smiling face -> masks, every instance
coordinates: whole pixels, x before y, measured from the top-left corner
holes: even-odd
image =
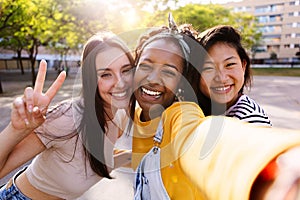
[[[235,48],[232,47],[225,43],[216,43],[209,49],[207,58],[205,60],[204,66],[201,75],[200,83],[200,88],[203,94],[210,98],[214,101],[221,104],[226,104],[228,107],[233,105],[237,100],[239,96],[239,92],[243,86],[244,82],[244,77],[246,62],[241,60]]]
[[[105,109],[120,108],[128,108],[130,97],[132,93],[133,69],[133,67],[125,53],[120,48],[113,47],[103,52],[97,54],[96,59],[96,69],[98,80],[98,90],[100,95],[104,102]]]
[[[165,39],[158,39],[152,42],[145,47],[141,54],[137,67],[134,78],[134,86],[135,90],[134,94],[139,104],[142,109],[142,116],[144,120],[150,120],[150,110],[151,108],[151,113],[156,113],[153,115],[151,115],[152,118],[159,116],[162,112],[161,107],[166,108],[173,103],[183,69],[184,64],[183,63],[182,53],[178,46],[171,40],[167,40]]]

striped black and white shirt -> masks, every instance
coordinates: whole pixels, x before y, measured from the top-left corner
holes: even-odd
[[[255,125],[268,126],[272,126],[271,122],[269,118],[266,114],[264,110],[252,99],[248,96],[244,94],[238,100],[235,105],[231,106],[226,112],[225,115],[229,117],[234,117],[239,119],[243,121],[248,121],[246,122],[257,124]]]

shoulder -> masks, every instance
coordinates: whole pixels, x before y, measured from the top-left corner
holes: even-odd
[[[193,102],[184,101],[182,102],[176,102],[166,109],[162,117],[166,119],[175,120],[179,118],[182,119],[189,121],[190,121],[193,119],[198,120],[205,117],[199,105]]]
[[[193,102],[183,101],[181,102],[176,102],[174,103],[169,107],[165,110],[165,113],[172,113],[189,114],[193,113],[204,117],[204,115],[201,109],[198,104],[197,104]]]
[[[269,126],[271,126],[271,123],[269,118],[262,107],[254,100],[248,96],[246,95],[242,95],[238,100],[236,104],[229,108],[226,112],[226,116],[230,117],[234,117],[244,121],[247,121],[251,123],[262,124]]]
[[[265,112],[261,106],[254,100],[248,96],[246,95],[242,95],[238,100],[236,104],[229,109],[228,110],[230,113],[231,109],[234,113],[234,110],[244,110],[245,113],[265,113]]]
[[[81,123],[74,118],[81,114],[77,113],[79,111],[74,108],[74,104],[78,104],[78,102],[70,100],[66,101],[64,101],[59,103],[56,105],[49,108],[46,114],[46,119],[44,123],[39,127],[35,130],[35,132],[45,136],[56,137],[66,136],[72,134],[76,132],[77,123]]]

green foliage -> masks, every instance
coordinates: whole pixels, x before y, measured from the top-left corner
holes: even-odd
[[[259,46],[261,39],[261,34],[258,29],[258,24],[254,16],[246,13],[236,13],[231,11],[231,9],[224,7],[220,5],[210,4],[206,5],[194,4],[188,4],[184,6],[173,10],[169,8],[164,10],[159,10],[152,14],[145,22],[146,27],[154,26],[167,25],[167,20],[168,12],[171,11],[175,19],[178,24],[192,24],[197,31],[201,32],[211,27],[218,25],[231,25],[239,30],[242,36],[243,40],[244,47],[250,52],[253,46]]]
[[[270,67],[270,68],[251,68],[253,75],[258,76],[291,76],[300,77],[300,68],[274,68]]]
[[[127,33],[133,30],[141,30],[144,28],[155,26],[167,25],[167,20],[168,12],[172,12],[174,17],[178,24],[188,23],[193,25],[200,32],[215,25],[224,24],[228,24],[232,25],[240,30],[242,34],[245,46],[250,52],[251,47],[255,53],[255,46],[259,46],[261,36],[257,28],[257,24],[253,16],[243,13],[234,13],[229,9],[219,5],[207,4],[209,5],[189,4],[183,6],[179,6],[180,1],[176,0],[126,0],[121,2],[117,0],[53,0],[0,0],[0,45],[4,48],[16,51],[25,50],[29,53],[31,57],[35,57],[38,52],[34,52],[41,46],[46,46],[54,52],[61,54],[67,54],[71,51],[76,51],[80,50],[87,39],[93,34],[102,30],[110,30],[118,34]],[[132,36],[136,37],[140,31],[136,31]],[[130,33],[127,38],[129,41]]]
[[[275,60],[277,59],[277,55],[276,52],[272,51],[270,54],[270,59]]]

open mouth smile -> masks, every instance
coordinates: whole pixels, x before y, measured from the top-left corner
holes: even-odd
[[[125,92],[117,92],[111,93],[113,97],[116,97],[121,98],[126,96],[127,92],[128,91],[123,91]]]
[[[231,85],[227,86],[221,87],[214,87],[212,88],[213,90],[221,92],[226,91],[229,89],[230,89]]]
[[[162,92],[150,90],[143,87],[141,87],[141,89],[142,93],[153,97],[157,99],[158,98],[161,96]]]

